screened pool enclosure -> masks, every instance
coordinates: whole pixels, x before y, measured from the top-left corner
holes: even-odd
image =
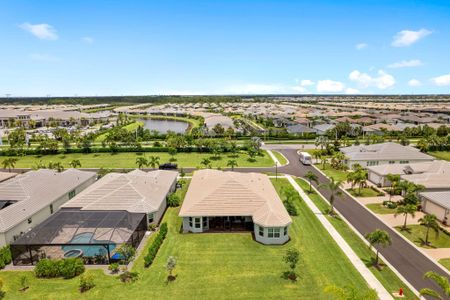
[[[44,258],[55,259],[74,257],[81,257],[86,264],[108,264],[121,259],[120,255],[117,251],[120,246],[125,243],[137,248],[145,234],[147,225],[145,214],[131,213],[124,211],[87,211],[72,209],[62,209],[45,221],[24,234],[11,245],[11,249],[14,265],[32,265]]]

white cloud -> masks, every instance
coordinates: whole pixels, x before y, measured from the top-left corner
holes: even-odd
[[[360,91],[357,89],[351,88],[347,88],[345,91],[346,94],[360,94]]]
[[[450,86],[450,74],[446,74],[441,76],[435,77],[431,79],[432,83],[436,85],[437,86]]]
[[[60,58],[51,55],[35,53],[34,54],[30,54],[29,58],[35,61],[48,62],[56,62],[60,61]]]
[[[412,87],[417,87],[422,85],[422,84],[419,80],[415,79],[412,79],[408,81],[408,85]]]
[[[417,31],[407,30],[403,30],[399,32],[395,35],[391,45],[394,47],[406,47],[411,45],[415,43],[421,39],[431,34],[432,32],[426,29],[421,28],[423,29],[421,29]]]
[[[365,88],[374,86],[380,89],[386,89],[391,87],[395,85],[395,78],[391,75],[381,70],[378,71],[378,77],[373,77],[366,73],[362,73],[357,70],[353,70],[349,75],[349,79],[357,83],[360,87]]]
[[[368,44],[364,43],[359,43],[355,45],[355,47],[357,50],[361,50],[367,48],[368,46]]]
[[[305,80],[301,80],[300,85],[304,87],[305,86],[310,86],[315,84],[313,81],[306,79]]]
[[[283,93],[287,93],[286,88],[281,85],[275,84],[246,84],[244,85],[234,86],[228,87],[230,88],[225,89],[224,93],[227,94],[262,94]]]
[[[83,40],[81,41],[87,44],[93,44],[95,40],[91,37],[84,37],[80,40]]]
[[[388,65],[389,68],[400,68],[411,67],[415,67],[422,66],[423,64],[421,60],[417,59],[412,59],[414,60],[405,60]]]
[[[319,80],[316,87],[318,93],[337,93],[341,92],[345,89],[345,85],[341,82],[327,79],[328,80]]]
[[[43,40],[54,40],[58,39],[58,36],[55,29],[50,25],[48,24],[36,24],[24,23],[19,26],[19,27],[28,32],[32,34],[36,37]]]
[[[292,87],[292,90],[296,92],[303,93],[307,92],[306,88],[302,86],[296,86]]]

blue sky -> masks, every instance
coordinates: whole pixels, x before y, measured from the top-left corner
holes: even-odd
[[[127,1],[44,1],[0,0],[0,97],[10,93],[14,96],[78,95],[216,94],[303,93],[376,93],[391,94],[450,93],[450,1],[323,1],[319,0],[311,1]]]

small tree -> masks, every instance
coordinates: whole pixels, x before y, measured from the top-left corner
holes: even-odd
[[[312,182],[318,183],[318,176],[311,171],[308,171],[305,175],[304,177],[308,180],[309,184],[309,193],[312,193]]]
[[[76,159],[72,160],[69,164],[72,168],[77,168],[81,167],[81,163],[80,160]]]
[[[425,245],[429,245],[429,233],[430,229],[434,230],[437,238],[438,234],[439,236],[439,232],[440,228],[439,225],[437,221],[437,217],[433,214],[427,214],[418,220],[420,224],[421,225],[425,226],[427,228],[425,236]]]
[[[329,200],[331,208],[330,211],[330,215],[334,215],[334,202],[336,197],[341,197],[342,195],[342,191],[341,193],[340,189],[342,185],[342,181],[338,180],[337,181],[333,178],[335,177],[330,177],[330,182],[323,184],[319,185],[319,187],[322,187],[329,190],[331,194],[330,195]]]
[[[24,275],[20,277],[20,291],[25,291],[29,288],[29,284],[28,277]]]
[[[141,169],[148,164],[147,159],[144,157],[137,157],[136,159],[136,163],[139,169]]]
[[[286,252],[283,258],[284,262],[288,264],[290,270],[287,275],[289,275],[287,277],[292,280],[296,280],[297,276],[295,272],[295,270],[300,258],[300,252],[295,248],[289,248]]]
[[[81,293],[85,292],[95,287],[94,278],[91,274],[83,274],[80,278],[79,288]]]
[[[211,163],[210,159],[206,158],[203,158],[201,162],[201,164],[205,166],[205,168],[211,168]]]
[[[168,152],[171,157],[170,160],[172,162],[176,161],[175,155],[177,154],[177,149],[172,147],[168,149]]]
[[[181,200],[179,195],[175,193],[171,193],[173,194],[170,194],[167,200],[167,205],[170,207],[177,207],[181,204],[180,203]]]
[[[413,204],[409,204],[405,205],[402,205],[397,207],[396,214],[395,212],[394,217],[396,217],[399,215],[403,215],[404,217],[404,222],[403,229],[405,230],[407,227],[407,216],[410,215],[414,218],[415,214],[415,213],[417,210],[417,206]]]
[[[132,259],[135,255],[136,251],[134,247],[130,245],[126,244],[122,244],[117,251],[119,254],[122,260],[125,264],[128,264]]]
[[[380,245],[383,247],[385,247],[391,244],[391,240],[390,236],[387,232],[383,230],[378,229],[366,235],[366,239],[368,240],[370,245],[369,246],[370,250],[375,245]],[[374,264],[376,266],[380,265],[379,264],[379,251],[380,250],[376,249],[376,256]]]
[[[429,279],[435,282],[442,290],[444,295],[448,297],[450,297],[450,285],[449,280],[446,276],[442,276],[437,273],[430,271],[426,273],[425,272],[424,278]],[[441,295],[436,291],[432,289],[428,288],[424,288],[420,290],[420,295],[423,296],[430,296],[434,298],[441,299],[442,299]]]
[[[398,185],[400,181],[400,175],[396,174],[388,174],[386,177],[386,179],[390,182],[389,197],[389,201],[390,201],[392,196]]]
[[[11,171],[11,169],[14,168],[18,160],[17,158],[10,157],[12,158],[3,159],[2,164],[3,168],[5,169],[7,168],[10,173]]]
[[[227,166],[232,168],[230,169],[233,171],[234,171],[234,167],[236,167],[238,165],[236,161],[237,160],[230,160],[227,162]]]
[[[168,277],[168,281],[172,281],[176,279],[176,276],[173,276],[173,270],[176,268],[177,262],[176,258],[172,256],[169,256],[167,260],[166,267],[166,268],[169,273]]]
[[[149,166],[154,169],[155,168],[158,166],[159,166],[159,159],[161,159],[157,156],[150,156],[148,160],[146,165]]]

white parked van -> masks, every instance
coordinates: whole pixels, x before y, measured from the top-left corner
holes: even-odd
[[[301,162],[305,165],[311,165],[312,163],[312,158],[310,154],[306,152],[299,152],[299,158],[300,162]]]

